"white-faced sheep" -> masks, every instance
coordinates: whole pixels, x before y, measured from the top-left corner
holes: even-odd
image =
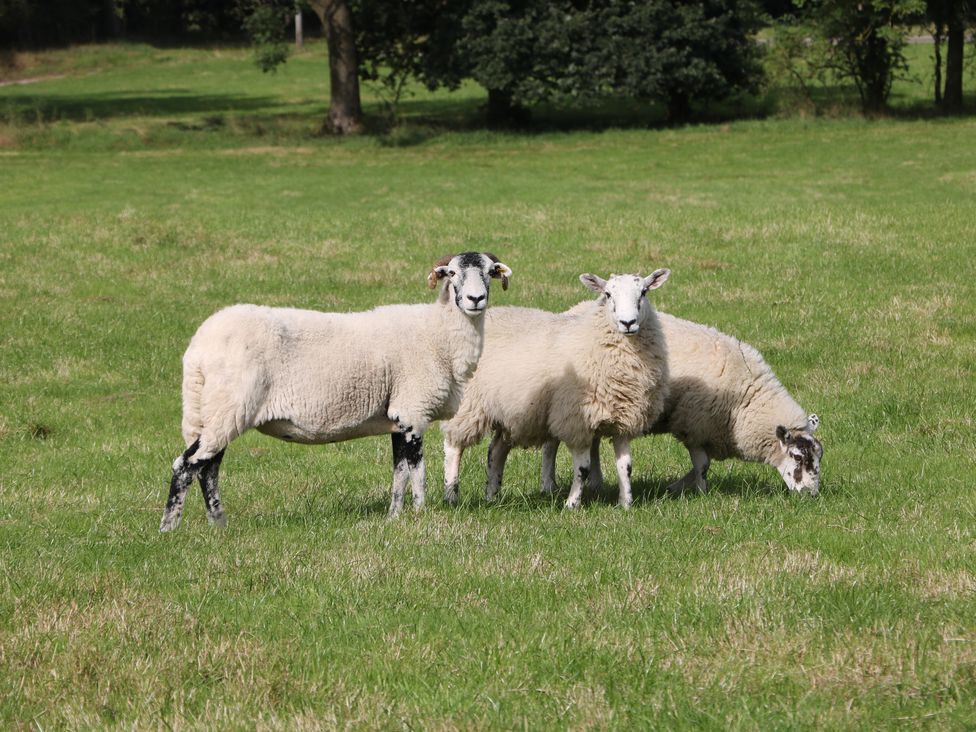
[[[216,526],[226,523],[217,488],[219,467],[227,445],[251,427],[278,439],[309,444],[322,444],[366,436],[392,433],[394,471],[390,516],[401,512],[407,479],[411,481],[415,509],[422,507],[425,493],[422,436],[432,421],[450,417],[458,407],[463,386],[475,369],[483,347],[484,312],[488,304],[490,277],[501,278],[504,288],[512,271],[492,255],[470,252],[439,260],[427,276],[430,288],[445,283],[435,304],[385,306],[361,313],[330,313],[239,304],[219,311],[204,322],[193,337],[183,359],[183,437],[188,448],[176,459],[160,531],[169,531],[178,527],[187,489],[194,479],[199,478],[209,519]]]
[[[671,433],[688,449],[693,468],[684,476],[667,487],[669,492],[677,495],[692,487],[703,493],[707,488],[707,473],[711,460],[733,458],[766,463],[776,468],[791,491],[818,495],[823,446],[812,434],[820,423],[817,415],[806,413],[791,396],[755,348],[715,329],[659,312],[659,318],[667,345],[670,387],[664,410],[651,428],[651,433]],[[542,484],[554,484],[556,442],[543,448]],[[596,463],[590,473],[590,487],[598,487],[602,481],[599,471],[598,439],[592,446],[591,460]],[[583,304],[567,312],[584,309]]]
[[[600,298],[570,315],[523,308],[495,308],[486,316],[484,353],[454,418],[442,425],[445,437],[445,501],[457,503],[459,465],[463,450],[481,439],[491,429],[494,433],[489,449],[486,494],[490,501],[500,488],[506,457],[513,446],[539,446],[554,438],[566,443],[573,452],[573,481],[566,508],[578,508],[589,467],[590,445],[595,435],[612,436],[615,446],[620,487],[619,504],[625,507],[631,505],[629,439],[645,432],[663,409],[667,383],[666,354],[655,311],[645,294],[662,285],[671,273],[661,268],[648,277],[629,275],[612,276],[609,281],[586,273],[579,278],[588,287],[600,293]]]

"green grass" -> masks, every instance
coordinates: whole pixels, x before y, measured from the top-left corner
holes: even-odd
[[[98,72],[0,90],[0,311],[0,724],[5,728],[643,728],[775,729],[970,728],[976,723],[976,443],[974,439],[976,124],[972,119],[786,119],[673,129],[548,130],[522,136],[488,132],[471,123],[481,96],[470,87],[457,97],[417,94],[417,120],[392,133],[336,142],[313,134],[325,104],[324,67],[310,52],[273,77],[259,75],[243,50],[142,49],[132,63],[88,62]],[[374,438],[311,449],[248,434],[228,450],[221,489],[231,525],[222,533],[208,528],[198,492],[190,496],[180,531],[157,534],[172,461],[179,451],[180,357],[191,333],[211,311],[237,301],[342,310],[431,298],[423,283],[430,264],[443,253],[482,247],[495,251],[515,270],[511,289],[493,302],[563,309],[586,297],[577,274],[673,268],[672,280],[654,296],[661,309],[720,327],[758,346],[802,405],[823,417],[823,495],[815,501],[787,495],[772,468],[733,462],[713,465],[710,495],[681,501],[660,498],[661,487],[687,469],[687,455],[668,437],[635,442],[635,507],[619,512],[610,465],[606,492],[574,515],[537,496],[538,453],[513,452],[501,502],[489,506],[482,498],[484,448],[469,451],[462,473],[463,503],[456,511],[440,506],[440,432],[427,439],[430,508],[392,523],[384,518],[391,474],[389,441]],[[568,457],[560,452],[559,479],[568,482]]]

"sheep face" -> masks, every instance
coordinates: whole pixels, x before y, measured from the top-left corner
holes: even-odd
[[[642,323],[651,306],[647,300],[646,293],[663,285],[670,275],[670,269],[658,269],[646,278],[636,275],[611,275],[609,281],[588,273],[580,276],[581,282],[590,289],[601,294],[600,302],[605,305],[605,313],[612,328],[625,335],[632,336],[638,333]]]
[[[488,304],[490,278],[501,279],[503,289],[507,289],[508,279],[512,273],[511,269],[492,255],[487,253],[468,252],[451,257],[446,257],[436,263],[428,276],[428,286],[435,289],[440,280],[447,280],[446,295],[452,299],[456,307],[470,317],[481,316]]]
[[[822,445],[812,434],[820,422],[816,415],[809,415],[806,429],[790,431],[782,425],[777,427],[776,434],[782,453],[777,469],[790,490],[815,496],[819,494],[820,472],[820,463],[823,453]]]

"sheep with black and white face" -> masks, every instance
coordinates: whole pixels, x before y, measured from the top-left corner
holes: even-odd
[[[505,287],[512,270],[491,254],[468,252],[437,261],[428,275],[428,286],[441,289],[435,304],[385,306],[358,313],[333,313],[239,304],[219,311],[205,321],[193,337],[183,359],[183,437],[187,448],[175,461],[161,532],[178,527],[187,489],[194,479],[200,480],[209,520],[221,526],[226,521],[218,492],[218,471],[227,446],[251,427],[278,439],[307,444],[319,444],[392,433],[394,469],[390,516],[401,512],[407,481],[411,483],[415,510],[422,507],[426,493],[422,435],[433,421],[451,417],[457,408],[464,385],[474,371],[483,348],[484,313],[488,305],[491,278],[500,279]]]

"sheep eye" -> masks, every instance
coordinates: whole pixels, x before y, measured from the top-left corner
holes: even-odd
[[[457,273],[453,270],[449,270],[448,274],[450,277],[454,277],[456,274]]]

